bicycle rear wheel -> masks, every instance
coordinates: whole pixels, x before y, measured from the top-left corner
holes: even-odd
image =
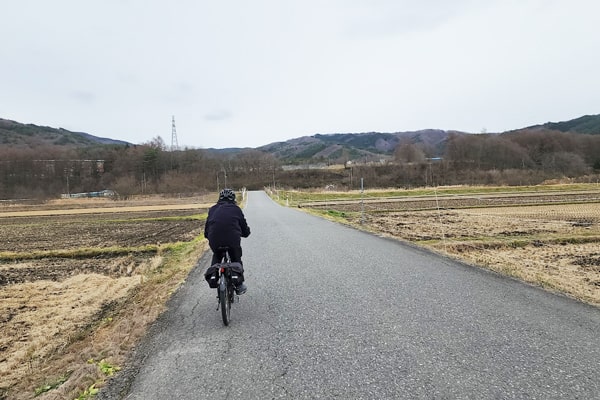
[[[223,322],[225,326],[228,326],[230,319],[231,304],[229,300],[229,286],[224,276],[222,276],[220,282],[218,291],[219,295],[220,306],[222,317]]]

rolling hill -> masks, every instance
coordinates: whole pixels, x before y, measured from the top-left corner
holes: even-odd
[[[119,140],[98,137],[82,132],[73,132],[60,128],[54,128],[43,126],[39,126],[32,124],[24,124],[14,121],[0,118],[0,145],[21,148],[30,148],[34,149],[42,147],[77,147],[112,144],[125,145],[129,143]]]
[[[307,160],[332,160],[341,158],[350,160],[359,159],[377,160],[382,158],[391,156],[398,144],[405,140],[414,143],[420,143],[434,154],[440,154],[443,150],[447,138],[450,133],[462,133],[440,130],[430,130],[390,133],[373,132],[363,133],[353,133],[319,134],[292,139],[284,142],[278,142],[257,148],[289,162],[299,162]]]
[[[371,160],[375,160],[392,155],[397,145],[402,141],[407,140],[428,150],[429,156],[438,158],[443,152],[449,134],[462,135],[467,133],[462,132],[428,129],[419,131],[388,133],[373,132],[365,133],[354,133],[318,134],[293,139],[283,142],[272,143],[258,148],[288,162],[300,162],[308,160],[318,160],[323,161],[346,158],[351,160],[365,158]],[[582,134],[600,134],[600,114],[598,115],[589,115],[563,122],[550,122],[516,130],[518,131],[535,130],[558,131]]]
[[[600,135],[600,115],[586,115],[572,120],[561,122],[549,122],[537,127],[541,127],[552,130],[556,130],[564,132],[569,132],[587,134]]]

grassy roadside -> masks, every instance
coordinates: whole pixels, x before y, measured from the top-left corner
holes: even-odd
[[[90,398],[112,373],[117,371],[124,363],[128,354],[144,334],[151,323],[164,311],[167,300],[185,280],[189,272],[206,249],[206,241],[200,237],[192,241],[166,244],[153,249],[150,268],[139,278],[139,283],[132,287],[125,296],[104,304],[99,312],[90,318],[86,326],[71,335],[68,341],[41,362],[32,362],[27,375],[5,393],[0,393],[0,398],[21,399],[31,399],[35,394],[37,399],[83,399]]]
[[[320,201],[333,202],[349,200],[395,198],[405,198],[425,196],[456,196],[479,195],[520,194],[553,193],[558,194],[567,192],[586,191],[600,191],[600,185],[593,183],[583,184],[556,184],[510,187],[502,186],[498,187],[476,186],[460,186],[402,189],[366,189],[362,194],[360,190],[344,191],[301,190],[279,190],[274,193],[270,193],[271,197],[280,203],[295,207],[304,203],[318,202]]]

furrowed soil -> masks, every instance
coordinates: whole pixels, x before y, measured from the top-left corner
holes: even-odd
[[[31,399],[37,387],[41,399],[75,398],[86,390],[91,391],[107,377],[106,363],[120,364],[150,322],[160,313],[166,299],[183,279],[205,247],[201,238],[206,210],[209,204],[205,198],[170,199],[146,198],[138,201],[116,202],[105,200],[65,200],[35,205],[12,204],[0,207],[0,399]],[[187,243],[189,256],[173,265],[173,248]]]
[[[298,206],[344,223],[421,246],[480,267],[484,267],[564,294],[600,307],[600,191],[595,188],[587,191],[565,191],[558,193],[517,193],[412,196],[390,199],[367,194],[363,202],[355,200],[304,202]]]

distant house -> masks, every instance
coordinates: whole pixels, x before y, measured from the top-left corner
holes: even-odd
[[[61,198],[87,198],[108,197],[112,197],[116,195],[116,192],[112,190],[101,190],[103,191],[91,192],[75,193],[63,194],[62,193]]]

